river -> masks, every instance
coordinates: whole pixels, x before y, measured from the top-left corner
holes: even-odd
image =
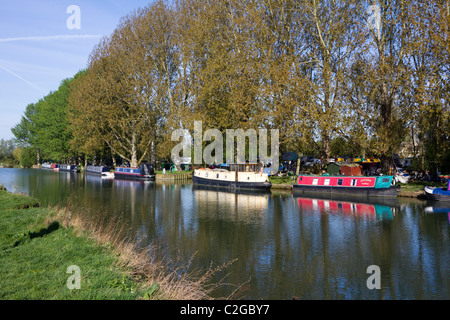
[[[25,193],[37,198],[45,205],[67,205],[72,210],[80,210],[86,214],[101,214],[119,219],[129,227],[130,234],[142,246],[157,244],[167,258],[197,270],[232,263],[215,275],[214,281],[222,281],[224,285],[214,293],[215,297],[227,297],[239,287],[240,297],[244,299],[361,299],[450,299],[450,209],[436,208],[436,204],[410,199],[379,202],[364,202],[346,199],[319,199],[298,197],[289,192],[240,194],[209,189],[200,189],[189,183],[138,182],[106,179],[81,173],[75,174],[32,169],[0,169],[0,181],[9,191]]]

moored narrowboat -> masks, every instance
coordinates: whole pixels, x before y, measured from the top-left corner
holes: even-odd
[[[194,185],[200,185],[236,189],[263,190],[270,190],[271,186],[271,182],[269,180],[268,174],[263,172],[263,164],[250,164],[229,164],[229,170],[220,168],[212,169],[205,168],[195,169],[193,173],[193,181]]]
[[[448,180],[447,184],[447,188],[443,188],[426,186],[424,189],[425,192],[428,200],[437,201],[450,202],[450,188],[449,190],[450,184],[450,180]]]
[[[328,176],[300,175],[298,178],[297,183],[293,185],[293,192],[304,194],[310,193],[339,194],[347,194],[357,196],[397,197],[400,189],[398,186],[393,186],[393,176]]]
[[[87,165],[85,170],[86,174],[100,175],[103,177],[114,177],[114,173],[112,171],[111,173],[111,168],[106,166],[101,166]]]
[[[52,168],[50,163],[43,163],[41,167],[43,169],[51,170]]]
[[[59,171],[70,172],[79,172],[80,170],[78,166],[77,165],[73,165],[61,164],[59,166]]]
[[[154,179],[155,175],[153,166],[151,164],[145,163],[146,164],[141,164],[140,167],[116,167],[114,174],[115,179],[138,180],[150,180]]]

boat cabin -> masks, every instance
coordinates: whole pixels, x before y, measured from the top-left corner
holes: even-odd
[[[246,163],[244,164],[229,164],[229,169],[230,171],[241,172],[260,172],[263,168],[263,164],[255,163]]]

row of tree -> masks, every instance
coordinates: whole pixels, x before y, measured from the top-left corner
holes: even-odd
[[[330,157],[332,142],[341,139],[358,155],[380,157],[385,171],[404,142],[412,143],[414,156],[422,154],[428,167],[439,166],[442,171],[450,154],[449,133],[450,0],[419,1],[393,0],[366,1],[356,0],[335,1],[331,0],[178,0],[169,2],[157,1],[122,18],[115,31],[99,43],[91,53],[86,70],[63,82],[60,88],[35,104],[29,104],[22,121],[12,130],[18,141],[37,150],[40,158],[60,160],[99,157],[120,158],[134,166],[143,160],[168,159],[173,146],[179,142],[170,141],[173,130],[183,128],[193,131],[195,121],[202,121],[204,129],[279,129],[281,152],[315,150],[325,164]]]
[[[1,139],[0,142],[0,166],[9,165],[14,164],[14,163],[18,157],[17,158],[17,154],[13,153],[16,148],[13,140],[9,140]]]

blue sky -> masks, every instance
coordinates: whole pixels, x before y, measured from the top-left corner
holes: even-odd
[[[69,1],[61,0],[26,0],[6,1],[2,0],[0,8],[0,138],[8,139],[13,138],[10,129],[19,122],[27,105],[36,102],[45,96],[51,91],[57,90],[62,80],[73,76],[80,70],[86,68],[89,55],[102,36],[110,35],[118,24],[121,17],[125,16],[137,8],[146,6],[152,1],[148,0],[73,0]],[[66,13],[71,4],[79,7],[79,29],[69,28],[66,24],[73,25],[74,12]]]

